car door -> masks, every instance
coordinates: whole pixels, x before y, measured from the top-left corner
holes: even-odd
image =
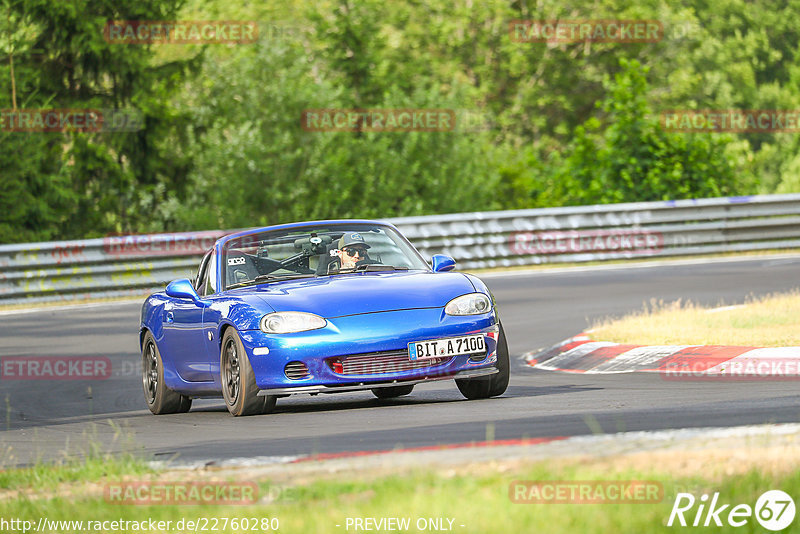
[[[172,299],[164,305],[163,325],[164,329],[164,350],[170,354],[175,364],[176,370],[183,380],[191,382],[198,382],[211,381],[211,372],[205,355],[206,351],[205,334],[203,327],[203,320],[204,308],[187,299]],[[213,255],[210,251],[202,260],[195,284],[196,288],[199,280],[204,280],[207,276],[209,263]]]
[[[220,287],[218,275],[217,252],[212,252],[201,286],[198,290],[198,294],[212,305],[203,309],[203,324],[204,334],[202,338],[203,348],[197,352],[197,367],[208,370],[208,380],[219,382],[220,352],[219,347],[220,340],[216,338],[221,318],[220,308],[214,304],[225,297],[219,294]]]

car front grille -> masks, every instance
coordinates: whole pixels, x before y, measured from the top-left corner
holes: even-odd
[[[407,350],[399,350],[397,351],[389,351],[358,354],[336,358],[328,359],[328,364],[336,373],[344,375],[368,375],[394,373],[433,367],[449,362],[453,357],[441,357],[411,361]]]

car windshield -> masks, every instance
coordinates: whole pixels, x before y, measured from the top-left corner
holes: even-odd
[[[255,284],[298,278],[335,275],[345,273],[365,271],[428,270],[428,265],[415,249],[395,230],[386,225],[354,224],[310,226],[297,229],[266,231],[228,240],[223,247],[224,282],[226,289]]]

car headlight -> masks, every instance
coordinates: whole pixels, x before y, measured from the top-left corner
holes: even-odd
[[[445,313],[449,315],[457,316],[483,314],[488,312],[492,309],[491,301],[488,296],[482,293],[472,293],[453,298],[445,307]]]
[[[327,325],[327,321],[323,318],[314,314],[302,312],[278,312],[265,315],[260,322],[260,328],[264,333],[277,334],[292,333],[322,328]]]

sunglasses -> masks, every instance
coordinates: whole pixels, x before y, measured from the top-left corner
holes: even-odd
[[[362,247],[351,247],[344,250],[348,254],[348,256],[353,257],[357,254],[362,257],[366,254],[366,249]]]

